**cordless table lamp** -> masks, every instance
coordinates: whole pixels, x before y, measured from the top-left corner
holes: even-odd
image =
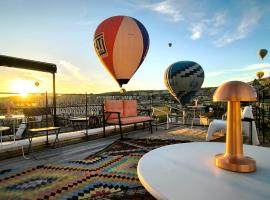
[[[218,102],[218,101],[227,102],[227,120],[226,143],[226,149],[224,154],[217,154],[215,157],[215,162],[216,166],[228,170],[238,172],[252,172],[256,170],[256,161],[250,157],[244,156],[243,149],[242,126],[240,104],[241,101],[256,101],[257,97],[256,91],[249,85],[243,82],[239,81],[231,81],[223,84],[217,88],[213,96],[213,101]]]

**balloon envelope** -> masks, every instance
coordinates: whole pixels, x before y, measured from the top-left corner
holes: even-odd
[[[264,72],[262,71],[260,71],[256,73],[256,76],[259,78],[257,79],[261,79],[264,75]]]
[[[265,49],[261,49],[258,51],[258,55],[261,57],[262,61],[263,59],[267,54],[269,52]]]
[[[201,87],[203,83],[204,79],[204,72],[202,68],[198,63],[191,61],[182,61],[174,63],[167,68],[164,75],[164,80],[165,84],[169,91],[177,100],[179,102],[183,105],[187,104],[194,97],[196,93]]]
[[[97,28],[94,35],[94,47],[97,54],[104,66],[118,83],[120,87],[124,84],[128,83],[143,61],[148,51],[149,45],[149,36],[147,31],[143,24],[137,20],[131,17],[125,16],[115,16],[107,19],[102,22]]]
[[[123,87],[122,89],[121,87],[120,92],[122,94],[126,93],[126,91]]]
[[[168,46],[171,47],[172,45],[172,43],[168,43]]]

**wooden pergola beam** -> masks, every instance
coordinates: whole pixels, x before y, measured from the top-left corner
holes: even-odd
[[[31,70],[44,72],[55,73],[57,72],[57,68],[55,64],[43,62],[38,61],[30,60],[19,58],[2,55],[0,55],[0,66],[16,68]]]

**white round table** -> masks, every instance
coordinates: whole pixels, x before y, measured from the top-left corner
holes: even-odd
[[[139,179],[143,185],[152,195],[158,199],[193,200],[253,200],[270,200],[270,148],[244,145],[244,154],[250,156],[256,160],[257,167],[257,171],[252,173],[237,173],[221,169],[216,167],[214,161],[214,156],[219,153],[223,153],[225,149],[225,143],[215,143],[196,142],[192,143],[185,143],[167,146],[156,149],[144,155],[140,160],[137,169]]]

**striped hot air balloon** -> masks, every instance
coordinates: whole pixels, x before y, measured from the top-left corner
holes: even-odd
[[[182,61],[174,63],[167,68],[164,75],[164,81],[166,86],[171,94],[175,97],[177,101],[183,105],[187,104],[194,97],[196,93],[201,87],[203,83],[204,79],[204,72],[202,68],[198,63],[191,61]]]
[[[95,50],[98,56],[105,67],[122,88],[122,84],[127,84],[142,63],[148,51],[149,45],[149,36],[147,31],[143,24],[137,20],[131,17],[125,16],[115,16],[107,19],[102,22],[97,28],[95,32],[94,39],[94,44]]]

